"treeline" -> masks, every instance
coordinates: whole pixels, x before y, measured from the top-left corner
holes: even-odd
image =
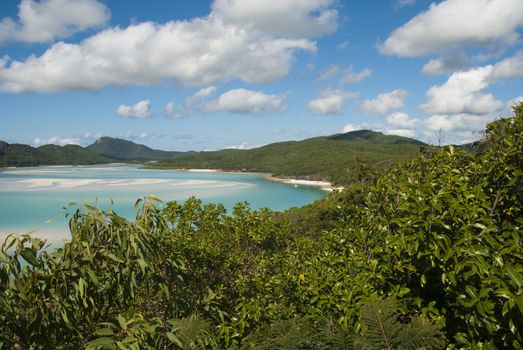
[[[324,137],[318,137],[297,141],[289,141],[270,144],[262,147],[246,150],[227,149],[213,152],[198,152],[182,155],[173,159],[164,159],[154,164],[146,165],[150,168],[187,168],[202,168],[219,169],[229,171],[243,171],[271,173],[275,176],[286,177],[295,177],[313,180],[326,180],[338,184],[348,184],[351,180],[345,169],[354,167],[359,161],[372,166],[378,171],[383,171],[399,160],[405,160],[413,156],[420,148],[428,145],[414,139],[392,135],[385,135],[379,132],[367,130],[359,130],[352,132]]]
[[[348,188],[306,207],[277,213],[266,210],[253,211],[241,202],[229,214],[221,204],[203,204],[192,197],[182,205],[172,201],[163,206],[154,198],[137,202],[137,220],[129,222],[116,214],[88,206],[71,214],[71,241],[52,253],[44,249],[43,241],[29,236],[9,237],[0,254],[0,348],[69,349],[360,349],[523,348],[523,251],[522,247],[523,159],[523,104],[515,108],[514,116],[488,124],[479,152],[473,154],[450,147],[420,152],[415,158],[377,178],[360,173]]]
[[[113,161],[105,157],[93,153],[88,150],[77,145],[67,145],[63,146],[53,145],[45,145],[38,147],[34,147],[22,144],[9,144],[0,140],[0,167],[13,166],[28,166],[51,165],[87,165],[108,163]]]

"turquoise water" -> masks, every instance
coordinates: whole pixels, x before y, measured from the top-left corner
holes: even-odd
[[[246,201],[254,208],[268,207],[274,210],[281,210],[310,203],[326,194],[319,188],[307,186],[297,186],[267,181],[264,174],[204,172],[190,172],[171,170],[146,170],[134,165],[112,165],[99,166],[71,166],[0,169],[0,240],[10,233],[22,234],[34,230],[36,235],[45,238],[51,243],[61,241],[69,237],[63,206],[71,211],[82,204],[96,202],[104,209],[111,208],[121,215],[130,219],[134,217],[133,205],[137,199],[153,193],[164,201],[183,201],[192,196],[199,198],[205,203],[222,203],[230,210],[235,203]],[[70,202],[77,203],[69,207]]]

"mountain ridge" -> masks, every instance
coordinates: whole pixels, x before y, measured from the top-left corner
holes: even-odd
[[[131,160],[132,161],[141,161],[156,160],[168,158],[173,158],[188,152],[168,151],[154,149],[142,144],[138,144],[132,141],[104,136],[100,138],[90,145],[85,148],[96,154],[116,160],[125,161]]]
[[[165,168],[182,169],[193,168],[216,169],[228,171],[241,171],[264,172],[281,177],[296,177],[314,180],[325,180],[340,183],[348,183],[352,175],[346,170],[358,164],[366,163],[378,171],[388,167],[397,161],[407,159],[427,145],[421,141],[396,135],[386,135],[382,133],[368,130],[359,130],[341,134],[317,137],[296,141],[286,141],[274,143],[248,150],[226,149],[215,151],[197,152],[172,159],[165,159],[151,165],[147,165],[148,168]]]

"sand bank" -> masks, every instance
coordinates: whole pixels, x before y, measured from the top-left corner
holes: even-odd
[[[284,183],[299,186],[299,185],[308,186],[314,186],[319,187],[324,190],[327,191],[332,191],[335,189],[334,188],[330,182],[324,181],[317,181],[297,179],[287,178],[281,178],[272,176],[268,176],[264,179],[271,181]]]

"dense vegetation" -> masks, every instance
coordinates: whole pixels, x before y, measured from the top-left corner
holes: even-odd
[[[50,145],[46,145],[35,148],[28,145],[18,144],[8,144],[0,140],[0,167],[11,166],[27,166],[50,165],[85,165],[107,163],[112,160],[93,153],[77,145],[68,145],[64,146]]]
[[[192,152],[171,152],[152,149],[146,146],[129,141],[115,138],[106,137],[102,137],[94,143],[84,148],[77,145],[71,145],[59,146],[50,144],[41,146],[36,148],[28,145],[18,144],[9,144],[0,140],[0,167],[11,166],[65,165],[85,165],[100,164],[112,162],[138,162],[151,161],[168,158],[174,158],[183,154],[189,154]]]
[[[0,348],[88,349],[226,349],[355,349],[523,348],[523,239],[521,235],[523,220],[523,104],[516,108],[514,117],[491,122],[476,155],[450,147],[420,152],[415,158],[377,178],[365,175],[363,166],[349,187],[307,207],[276,214],[268,210],[253,211],[240,202],[229,215],[221,204],[203,204],[193,197],[181,205],[173,201],[160,208],[155,198],[137,202],[137,218],[132,222],[90,206],[72,213],[70,224],[72,241],[53,253],[43,250],[43,241],[29,236],[9,237],[0,254]]]
[[[170,158],[175,158],[186,153],[184,152],[166,151],[153,149],[144,145],[121,139],[108,137],[102,137],[92,144],[86,147],[86,149],[94,153],[114,160],[123,161],[141,161],[156,160]]]
[[[353,166],[360,160],[379,169],[384,169],[399,160],[404,160],[409,158],[419,150],[425,144],[419,141],[401,136],[385,135],[381,133],[367,130],[361,130],[352,132],[325,137],[319,137],[298,141],[275,143],[249,150],[241,150],[229,149],[213,152],[201,152],[161,161],[152,167],[159,168],[211,168],[231,171],[247,171],[271,173],[276,176],[305,178],[317,180],[327,180],[344,184],[350,181],[346,169]]]

